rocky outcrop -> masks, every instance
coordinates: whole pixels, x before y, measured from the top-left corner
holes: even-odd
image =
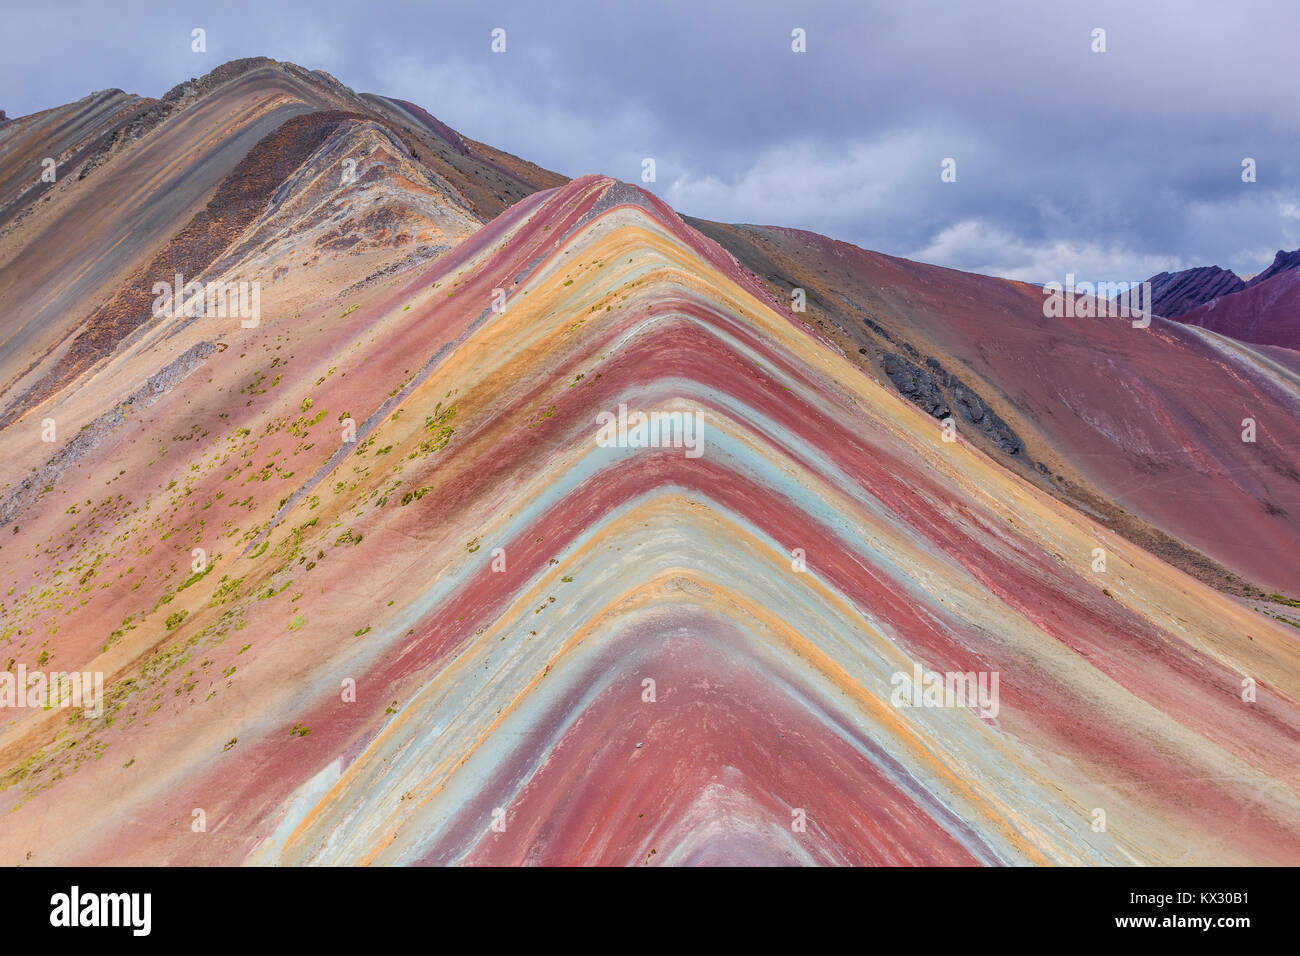
[[[933,358],[926,358],[924,368],[895,353],[886,353],[883,358],[883,369],[897,389],[913,403],[937,419],[944,419],[950,416],[954,408],[971,424],[983,431],[1000,450],[1011,456],[1023,452],[1024,444],[1015,432],[976,392],[954,375],[947,372],[939,361]]]
[[[1214,266],[1204,266],[1173,273],[1164,272],[1150,278],[1154,314],[1170,318],[1179,316],[1205,303],[1246,288],[1246,284],[1231,271]]]
[[[887,353],[883,360],[883,368],[890,380],[903,395],[934,418],[943,419],[952,412],[936,377],[928,370],[895,353]]]

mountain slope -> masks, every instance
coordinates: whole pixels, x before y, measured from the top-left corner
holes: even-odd
[[[112,163],[82,178],[85,167],[66,169],[17,232],[9,228],[0,240],[0,344],[0,382],[9,418],[31,409],[66,380],[67,367],[80,365],[75,343],[92,330],[90,354],[99,354],[144,319],[136,306],[110,318],[108,332],[92,308],[124,295],[151,302],[154,295],[140,280],[143,269],[169,278],[168,263],[156,261],[168,240],[188,250],[196,228],[206,235],[210,225],[196,221],[216,194],[249,190],[250,176],[268,190],[282,181],[275,169],[249,169],[249,155],[261,143],[260,156],[274,160],[298,134],[275,136],[287,120],[308,112],[317,117],[308,126],[320,133],[327,118],[369,120],[388,130],[408,157],[479,224],[498,214],[518,197],[562,179],[518,160],[509,168],[493,150],[485,159],[457,151],[403,113],[399,115],[381,99],[360,97],[325,74],[261,58],[228,63],[202,78],[177,87],[160,101],[143,101],[151,123],[111,151]],[[33,145],[21,134],[35,123],[24,117],[0,130],[0,183],[39,176],[38,155],[49,143]],[[120,117],[100,109],[82,123],[94,124],[99,139],[112,138],[121,127]],[[25,193],[2,207],[5,214],[31,199]],[[251,197],[250,212],[265,205],[268,194]],[[246,223],[236,221],[219,226],[238,233]],[[84,100],[74,112],[79,118],[92,108]],[[376,269],[392,264],[391,254],[373,264]],[[208,262],[180,263],[201,271]],[[180,235],[188,224],[192,235]]]
[[[1300,350],[1300,273],[1294,269],[1285,269],[1276,272],[1263,281],[1233,295],[1215,299],[1180,316],[1178,321],[1210,330],[1245,342]]]
[[[1041,288],[888,257],[806,232],[771,227],[729,226],[689,219],[767,281],[770,292],[788,304],[794,287],[805,289],[810,319],[863,367],[938,418],[954,414],[972,440],[1002,463],[1128,538],[1207,582],[1243,595],[1259,595],[1246,585],[1300,595],[1300,573],[1291,557],[1300,551],[1300,472],[1295,465],[1295,449],[1300,447],[1300,382],[1294,369],[1247,345],[1158,318],[1145,330],[1122,318],[1044,318]],[[1255,442],[1242,441],[1243,420],[1256,421]],[[1272,282],[1238,295],[1261,295]]]
[[[1291,636],[1103,530],[941,430],[770,305],[752,278],[648,195],[593,177],[528,199],[436,262],[360,293],[350,305],[240,333],[241,352],[290,376],[253,404],[222,398],[223,381],[257,381],[242,370],[166,393],[113,449],[96,448],[57,500],[79,502],[102,474],[127,473],[89,513],[45,506],[17,544],[40,545],[10,611],[25,633],[49,619],[58,665],[102,668],[112,675],[108,715],[75,722],[57,758],[42,740],[61,721],[37,714],[9,735],[11,820],[0,846],[17,857],[36,843],[49,861],[280,862],[1041,862],[1295,860],[1296,648]],[[704,414],[707,450],[598,448],[595,416],[620,405]],[[999,712],[891,707],[892,675],[914,666],[1001,674]],[[182,583],[191,547],[212,546],[213,572]],[[174,823],[194,807],[222,826],[202,836]],[[1095,805],[1126,821],[1118,834],[1091,833]],[[1262,694],[1250,708],[1236,700],[1240,672],[1256,676]],[[355,445],[339,439],[343,410],[358,421]],[[1110,553],[1104,579],[1088,569],[1096,545]],[[511,289],[505,313],[492,311],[493,288]],[[129,619],[115,641],[94,624]],[[791,549],[804,549],[807,570],[792,568]],[[792,811],[805,811],[807,830],[791,830]],[[139,460],[167,452],[163,469]]]

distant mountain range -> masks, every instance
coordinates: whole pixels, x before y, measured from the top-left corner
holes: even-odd
[[[1270,266],[1246,282],[1231,271],[1214,266],[1198,267],[1174,273],[1163,272],[1151,277],[1153,310],[1156,314],[1223,334],[1244,342],[1300,349],[1300,250],[1290,251],[1279,250]]]

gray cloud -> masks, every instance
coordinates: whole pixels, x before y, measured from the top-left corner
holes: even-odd
[[[6,13],[7,55],[0,63],[1,106],[14,116],[77,99],[92,90],[115,87],[154,96],[231,58],[261,54],[326,70],[353,88],[411,99],[466,134],[569,175],[597,171],[636,181],[643,156],[656,158],[658,180],[650,187],[685,213],[729,221],[772,223],[810,229],[882,251],[961,268],[1041,281],[1054,278],[1131,279],[1162,269],[1214,263],[1249,274],[1267,265],[1275,248],[1300,246],[1296,113],[1289,100],[1300,76],[1300,8],[1285,3],[1099,2],[1082,9],[1032,2],[878,4],[741,0],[606,0],[602,2],[243,2],[23,5]],[[1259,182],[1242,184],[1239,164],[1246,155],[1257,159]],[[208,53],[190,53],[189,30],[207,30]],[[489,52],[490,30],[507,29],[507,54]],[[808,53],[791,53],[790,30],[807,30]],[[957,159],[957,182],[940,183],[940,160]],[[1107,53],[1090,51],[1094,27],[1107,30]]]

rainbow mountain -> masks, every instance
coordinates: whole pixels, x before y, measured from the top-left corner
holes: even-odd
[[[1115,319],[1046,320],[1035,287],[893,259],[801,232],[685,219],[649,192],[603,175],[569,180],[463,137],[411,103],[353,92],[327,75],[260,58],[232,63],[153,102],[114,91],[0,126],[0,553],[4,672],[102,674],[97,700],[0,706],[0,860],[8,864],[343,865],[1163,865],[1300,863],[1300,648],[1294,609],[1299,382],[1291,356],[1157,317],[1145,331]],[[216,313],[184,288],[256,284],[257,315]],[[195,307],[158,311],[159,282]],[[47,154],[61,172],[37,186]]]

